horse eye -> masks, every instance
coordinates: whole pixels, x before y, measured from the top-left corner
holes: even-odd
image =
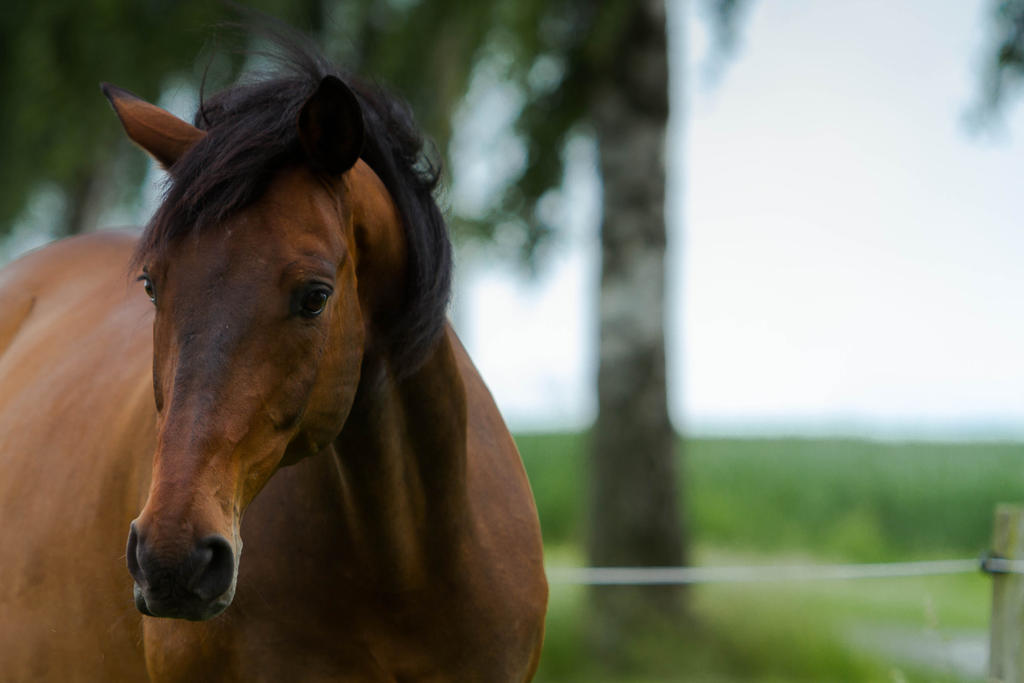
[[[156,304],[156,298],[155,289],[152,280],[147,275],[143,275],[138,278],[139,281],[143,282],[143,287],[146,294],[153,303]]]
[[[301,307],[300,312],[303,316],[312,318],[317,316],[323,312],[330,294],[330,291],[324,288],[317,288],[309,291],[304,294],[301,300]]]

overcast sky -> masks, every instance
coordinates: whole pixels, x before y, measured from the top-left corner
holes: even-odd
[[[1024,101],[1009,110],[1001,129],[973,134],[964,119],[978,93],[978,67],[987,34],[986,1],[833,2],[754,0],[735,58],[713,84],[707,78],[707,28],[692,8],[672,13],[674,111],[668,151],[671,264],[669,358],[672,413],[677,426],[697,431],[836,431],[878,435],[1024,435],[1024,224],[1020,210],[1024,187]],[[536,283],[525,281],[508,269],[462,261],[455,320],[512,426],[521,430],[583,425],[593,418],[597,195],[592,149],[581,144],[573,151],[570,229]]]

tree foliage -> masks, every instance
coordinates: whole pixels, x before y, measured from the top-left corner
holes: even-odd
[[[995,0],[991,6],[991,48],[985,56],[983,79],[983,100],[982,105],[990,111],[997,109],[1009,96],[1020,90],[1021,85],[1024,80],[1024,0]]]
[[[581,0],[495,0],[469,4],[451,0],[349,3],[335,21],[338,30],[347,34],[343,45],[349,45],[350,60],[393,86],[409,99],[423,124],[444,151],[452,137],[452,115],[470,87],[475,65],[498,65],[500,80],[518,90],[523,107],[515,114],[514,130],[526,154],[520,171],[485,216],[466,218],[459,223],[472,234],[488,237],[494,225],[512,225],[521,231],[524,256],[531,256],[539,242],[553,227],[542,222],[536,209],[543,194],[560,185],[564,168],[562,152],[570,136],[586,123],[595,78],[616,58],[610,48],[631,4],[630,0],[610,0],[598,3]]]
[[[390,85],[408,100],[443,157],[452,138],[453,117],[481,64],[497,65],[497,76],[520,93],[521,108],[514,114],[514,133],[525,154],[518,172],[485,214],[455,221],[462,233],[488,239],[496,224],[514,229],[526,257],[557,227],[545,223],[537,209],[541,197],[562,183],[565,144],[575,134],[587,134],[594,89],[617,58],[614,47],[632,0],[484,0],[472,4],[450,0],[260,0],[248,4],[310,32],[353,69]],[[154,101],[171,83],[200,83],[211,60],[209,45],[224,31],[217,26],[238,16],[236,9],[227,4],[200,0],[137,2],[122,0],[82,3],[71,0],[49,0],[44,3],[9,3],[0,13],[0,86],[5,94],[0,113],[0,235],[9,230],[35,190],[46,184],[61,191],[68,205],[58,234],[80,230],[82,206],[101,189],[105,201],[123,201],[136,195],[141,185],[144,157],[131,152],[99,97],[97,83],[109,80]],[[734,9],[749,0],[703,0],[711,16],[732,36]],[[242,61],[228,50],[229,70],[237,70]]]
[[[118,185],[112,199],[122,199],[139,190],[144,160],[141,154],[126,154],[127,144],[98,92],[101,80],[116,83],[154,101],[175,78],[197,82],[203,69],[195,58],[210,37],[209,26],[226,19],[230,10],[223,4],[197,0],[138,2],[123,0],[80,2],[73,0],[48,0],[44,2],[8,2],[0,10],[0,89],[4,94],[0,115],[0,234],[9,230],[36,189],[47,183],[66,195],[65,227],[57,233],[76,231],[77,209],[102,183]],[[268,9],[285,11],[291,20],[309,23],[308,8],[282,1],[265,3]]]

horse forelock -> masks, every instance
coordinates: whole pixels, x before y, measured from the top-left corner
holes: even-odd
[[[272,41],[273,67],[203,100],[195,116],[195,125],[207,133],[168,170],[164,199],[144,231],[132,263],[137,267],[163,254],[170,244],[196,231],[216,230],[225,220],[259,200],[281,168],[307,163],[298,135],[297,120],[302,107],[324,77],[331,74],[345,81],[358,98],[366,126],[362,158],[382,181],[398,210],[407,243],[404,302],[381,335],[398,374],[404,374],[418,367],[443,330],[450,293],[452,264],[451,245],[445,221],[434,197],[440,178],[439,164],[428,155],[424,140],[407,105],[395,96],[336,67],[311,47],[312,42],[279,26],[264,35]]]

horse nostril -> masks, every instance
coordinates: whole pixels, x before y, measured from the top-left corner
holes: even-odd
[[[226,592],[230,587],[234,577],[234,557],[232,548],[226,539],[218,535],[211,535],[199,541],[191,554],[190,561],[193,571],[187,587],[203,600],[212,600]]]
[[[126,551],[126,562],[128,570],[133,578],[138,583],[142,583],[144,577],[141,568],[138,556],[139,547],[138,540],[138,535],[134,520],[130,525],[130,530],[127,542]]]

